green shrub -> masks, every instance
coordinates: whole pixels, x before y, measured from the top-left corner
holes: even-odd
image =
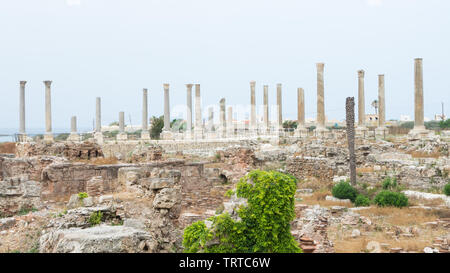
[[[374,203],[382,207],[388,206],[403,207],[408,206],[408,198],[402,193],[384,190],[379,193],[378,193],[374,199]]]
[[[398,187],[397,179],[396,178],[386,177],[383,182],[382,187],[385,190],[396,190]]]
[[[357,196],[354,203],[356,207],[369,206],[370,206],[370,200],[369,198],[365,196],[360,194],[360,195]]]
[[[445,195],[450,196],[450,183],[449,183],[444,186],[444,190],[443,190]]]
[[[240,220],[234,219],[227,213],[209,218],[212,224],[207,226],[203,221],[195,222],[184,230],[183,243],[186,252],[191,253],[197,252],[214,253],[297,253],[301,252],[297,242],[290,232],[290,223],[295,217],[294,205],[297,180],[292,176],[273,171],[268,172],[258,170],[251,172],[240,180],[237,186],[236,193],[237,197],[247,198],[247,205],[236,209]]]
[[[88,197],[88,194],[85,192],[80,192],[78,193],[78,197],[81,201],[82,200]]]
[[[90,226],[94,226],[97,225],[101,223],[103,217],[103,213],[100,211],[96,212],[94,212],[90,215],[89,222],[92,225]]]
[[[332,188],[332,195],[337,198],[342,199],[349,199],[353,202],[354,202],[358,193],[356,189],[351,186],[348,182],[342,181],[341,181]]]

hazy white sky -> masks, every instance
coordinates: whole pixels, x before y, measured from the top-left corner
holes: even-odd
[[[387,118],[398,118],[402,114],[413,116],[414,57],[424,58],[425,116],[430,118],[441,111],[441,100],[450,108],[450,0],[197,0],[0,0],[0,95],[1,127],[18,127],[19,80],[26,80],[27,128],[44,127],[44,80],[52,80],[53,128],[69,127],[71,115],[78,116],[79,127],[91,127],[95,111],[95,96],[102,96],[103,124],[117,120],[118,112],[125,111],[127,122],[130,114],[134,124],[140,124],[142,88],[149,88],[149,115],[163,114],[163,82],[171,83],[171,105],[186,104],[186,83],[201,83],[203,105],[215,104],[224,96],[229,104],[247,104],[250,98],[248,81],[257,80],[257,103],[262,104],[262,84],[269,84],[269,103],[275,102],[276,83],[283,83],[283,113],[286,118],[296,118],[296,88],[302,86],[305,90],[307,117],[316,117],[316,62],[325,62],[325,105],[327,117],[341,119],[345,116],[344,105],[346,96],[357,96],[357,69],[366,70],[366,113],[374,112],[369,103],[377,97],[377,74],[386,74],[386,90]]]

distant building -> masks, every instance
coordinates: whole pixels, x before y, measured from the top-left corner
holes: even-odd
[[[446,120],[447,118],[445,114],[441,115],[443,114],[436,114],[434,118],[435,121],[439,121]]]
[[[413,121],[409,115],[400,115],[400,117],[399,121],[404,122]]]

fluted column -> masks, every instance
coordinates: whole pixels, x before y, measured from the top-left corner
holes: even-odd
[[[269,119],[269,114],[268,97],[268,85],[264,85],[264,89],[263,105],[263,122],[265,131],[268,132],[266,131],[270,128]]]
[[[186,132],[189,138],[191,136],[192,130],[192,90],[193,84],[186,84],[187,90],[187,98],[186,102],[187,108],[187,127]]]
[[[20,92],[19,113],[20,117],[19,134],[23,136],[22,138],[26,137],[24,136],[26,132],[25,125],[25,86],[27,82],[25,81],[20,81]],[[23,141],[23,139],[20,140]]]
[[[46,128],[44,138],[44,140],[49,141],[53,141],[52,124],[51,103],[51,85],[52,81],[44,81],[45,87],[45,110]]]
[[[251,104],[250,123],[250,130],[256,130],[257,126],[256,125],[256,106],[255,87],[256,83],[255,81],[251,81],[250,83],[251,95],[250,104]]]

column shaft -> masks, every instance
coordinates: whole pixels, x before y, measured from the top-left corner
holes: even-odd
[[[278,84],[277,85],[277,124],[278,128],[281,128],[282,126],[282,90],[282,84],[280,83]]]
[[[119,132],[122,133],[124,132],[124,126],[125,128],[124,123],[125,123],[124,120],[124,112],[119,112]]]
[[[268,85],[264,85],[264,89],[263,106],[263,121],[265,129],[267,129],[270,127],[269,120],[269,114],[268,97]]]
[[[364,77],[365,73],[364,70],[359,70],[358,73],[358,126],[360,127],[364,127],[365,123],[365,104],[364,85]]]
[[[423,63],[422,59],[418,58],[416,59],[415,60],[415,94],[415,124],[414,129],[418,129],[421,130],[425,129],[424,124],[424,110],[423,87]]]
[[[187,132],[191,132],[192,128],[192,86],[194,85],[190,84],[188,84],[186,85],[187,89],[187,102],[186,100],[187,108]]]
[[[77,132],[77,121],[76,116],[72,116],[71,119],[71,132],[72,134],[76,134]]]
[[[147,89],[143,89],[143,97],[142,104],[143,102],[142,113],[142,131],[147,131],[148,129],[148,91]]]
[[[102,98],[98,97],[96,99],[96,130],[95,130],[97,133],[101,133],[101,99]]]
[[[163,85],[164,89],[164,131],[170,131],[170,108],[169,89],[169,84],[167,83]]]
[[[317,128],[321,128],[321,129],[325,128],[325,120],[324,99],[324,63],[318,63],[317,65],[316,63],[317,71]]]
[[[256,81],[251,81],[250,84],[251,94],[251,98],[250,102],[251,106],[250,121],[250,127],[252,130],[256,129],[256,106],[255,89]]]
[[[378,78],[378,108],[379,106],[378,113],[378,126],[380,127],[384,127],[385,125],[385,79],[384,75],[379,75]]]
[[[305,113],[304,96],[304,92],[303,88],[298,88],[297,92],[298,98],[298,128],[306,126],[305,125]]]
[[[45,107],[46,127],[46,134],[50,134],[52,133],[52,129],[51,110],[51,85],[52,81],[44,81],[45,87]]]
[[[19,134],[25,134],[26,131],[25,126],[25,84],[28,82],[24,81],[21,81],[20,84],[20,103],[19,108],[20,114],[19,112],[20,118]]]
[[[195,128],[197,131],[201,131],[202,129],[202,119],[201,104],[200,85],[201,84],[195,84]]]

